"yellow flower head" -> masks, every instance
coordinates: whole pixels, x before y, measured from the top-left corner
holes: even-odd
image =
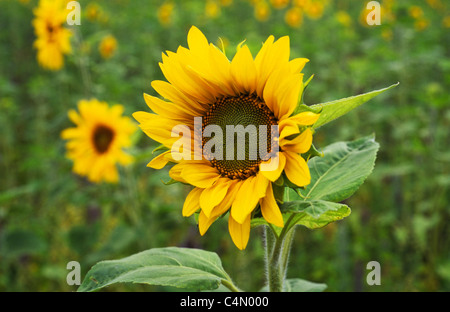
[[[270,0],[270,1],[272,5],[275,9],[282,9],[286,7],[289,3],[290,0]]]
[[[294,28],[298,27],[302,24],[303,20],[303,10],[297,7],[293,7],[286,11],[285,16],[285,20],[288,25]]]
[[[158,9],[158,13],[157,11],[158,17],[158,19],[161,25],[166,26],[170,25],[172,21],[172,19],[174,8],[174,4],[171,2],[164,2]]]
[[[447,17],[446,15],[443,19],[442,24],[445,28],[450,28],[450,15],[449,15]]]
[[[104,59],[107,59],[113,56],[117,48],[117,41],[115,37],[111,35],[106,35],[101,41],[99,45],[99,51],[101,55]]]
[[[409,8],[409,15],[414,18],[417,19],[423,16],[424,13],[421,7],[419,6],[414,5]]]
[[[199,229],[202,236],[215,220],[229,211],[228,222],[231,239],[239,249],[244,249],[249,239],[252,213],[260,213],[270,223],[280,227],[284,225],[282,214],[276,202],[271,184],[283,175],[292,183],[300,187],[310,184],[310,174],[306,161],[299,155],[311,149],[313,131],[309,128],[317,121],[319,115],[309,112],[293,114],[303,90],[303,75],[301,71],[308,60],[304,58],[290,59],[290,39],[286,36],[277,40],[271,35],[254,58],[248,46],[241,43],[231,62],[219,48],[209,42],[198,28],[192,27],[187,35],[188,48],[180,46],[176,52],[168,52],[162,55],[161,69],[168,81],[152,81],[152,87],[166,100],[145,94],[145,101],[153,113],[137,112],[133,115],[148,136],[164,145],[169,150],[156,157],[147,165],[159,170],[169,163],[175,163],[169,173],[172,179],[195,186],[185,200],[182,213],[186,217],[199,211]],[[259,147],[268,152],[252,157],[251,151],[255,146],[250,139],[237,141],[226,139],[226,145],[221,142],[213,144],[211,129],[221,138],[218,133],[227,133],[231,129],[239,127],[249,129],[252,138],[265,137],[266,141],[259,141]],[[184,133],[181,139],[173,132]],[[273,143],[278,143],[278,148],[273,148]]]
[[[346,11],[341,10],[336,13],[336,18],[338,22],[342,25],[346,27],[350,27],[352,23],[352,20],[350,16]]]
[[[130,118],[122,116],[124,109],[122,105],[113,105],[110,108],[106,102],[101,102],[95,99],[90,100],[81,100],[78,104],[79,113],[74,110],[70,110],[68,115],[72,122],[75,123],[76,127],[65,129],[61,134],[63,139],[68,140],[67,145],[67,157],[74,161],[73,171],[78,175],[85,176],[92,182],[97,183],[104,181],[114,183],[119,181],[119,175],[115,164],[125,165],[130,164],[133,160],[132,156],[125,153],[122,149],[131,146],[131,135],[135,132],[137,128]]]
[[[37,56],[39,64],[44,68],[51,70],[58,70],[62,68],[64,64],[64,55],[71,52],[70,40],[71,32],[67,29],[63,27],[67,17],[66,1],[62,0],[41,0],[38,7],[34,11],[35,18],[32,23],[34,27],[37,38],[33,46],[38,49]]]
[[[417,18],[419,19],[415,20],[414,25],[415,30],[419,31],[423,31],[424,30],[428,27],[430,23],[428,19],[424,18]]]
[[[265,0],[258,0],[257,3],[254,4],[254,15],[256,19],[262,22],[266,21],[269,17],[271,12],[269,6]]]
[[[325,6],[324,2],[316,0],[317,1],[312,1],[307,4],[304,9],[307,16],[312,19],[318,19],[322,17],[324,10]]]
[[[205,4],[205,14],[208,18],[212,18],[213,19],[219,16],[221,11],[220,10],[220,6],[217,0],[207,0]]]

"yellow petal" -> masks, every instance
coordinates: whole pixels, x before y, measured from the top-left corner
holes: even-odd
[[[192,123],[193,117],[192,112],[187,110],[183,110],[183,108],[174,104],[170,102],[165,101],[159,98],[145,94],[144,95],[144,99],[146,103],[153,112],[164,117],[168,118],[177,119],[185,121],[191,121]]]
[[[219,205],[216,206],[212,211],[210,217],[217,217],[227,212],[231,206],[236,196],[238,189],[239,191],[239,186],[242,182],[239,180],[230,180],[229,183],[229,187],[226,195]]]
[[[311,112],[303,112],[296,115],[290,117],[288,120],[292,121],[299,125],[303,125],[308,126],[312,125],[317,121],[320,116],[320,114],[316,114]]]
[[[309,60],[305,58],[295,58],[289,62],[291,69],[292,73],[300,73],[304,67],[307,62],[309,62]]]
[[[282,215],[280,210],[276,202],[275,198],[273,194],[272,184],[270,183],[268,187],[266,196],[260,200],[261,212],[263,216],[266,221],[279,227],[283,227],[284,223]]]
[[[256,78],[257,74],[256,69],[253,58],[249,49],[247,45],[244,46],[238,50],[231,63],[231,72],[234,78],[235,82],[243,92],[253,93],[256,88]]]
[[[283,139],[281,143],[280,144],[283,148],[283,150],[288,151],[290,151],[298,154],[302,154],[307,152],[310,148],[312,144],[312,130],[309,128],[307,128],[299,135],[292,140],[289,140]]]
[[[239,190],[237,192],[235,200],[233,202],[231,210],[231,214],[236,222],[243,223],[248,216],[249,216],[256,206],[258,202],[259,198],[264,197],[267,187],[268,181],[262,174],[260,175],[254,176],[246,179],[240,186]]]
[[[192,163],[183,167],[181,173],[181,177],[190,184],[202,188],[207,188],[211,186],[218,180],[220,176],[217,169],[205,163],[200,162],[197,164]]]
[[[207,39],[204,35],[197,27],[193,26],[189,29],[187,40],[190,51],[191,50],[195,52],[199,51],[203,51],[207,49],[208,49],[208,43]]]
[[[185,217],[189,217],[190,216],[194,213],[200,208],[199,199],[203,189],[199,188],[194,188],[188,195],[185,200],[182,211],[182,215]]]
[[[281,147],[281,142],[283,142],[283,139],[289,136],[294,134],[298,134],[300,131],[297,124],[289,118],[287,119],[285,119],[279,122],[280,136],[279,134],[280,145]]]
[[[173,129],[179,125],[179,121],[174,120],[157,115],[145,112],[134,112],[133,116],[140,124],[139,126],[142,130],[147,135],[154,140],[161,143],[170,148],[174,142],[179,139],[176,137],[172,137]]]
[[[176,104],[182,110],[194,116],[202,116],[204,111],[204,107],[199,103],[178,90],[178,89],[166,81],[155,80],[150,84],[155,90],[157,92],[163,97]]]
[[[270,181],[274,182],[279,178],[285,167],[286,162],[286,158],[282,152],[278,152],[276,156],[273,158],[261,163],[260,166],[260,170],[261,174],[265,176]]]
[[[163,153],[162,153],[151,160],[147,165],[147,166],[152,168],[155,169],[162,169],[170,160],[170,158],[166,157],[166,156],[170,155],[171,151],[167,151]]]
[[[227,193],[228,189],[230,185],[228,178],[220,178],[214,185],[208,188],[204,189],[200,197],[200,207],[207,217],[210,217],[211,212],[217,205],[221,203]]]
[[[81,131],[77,128],[66,128],[68,129],[64,129],[61,133],[61,138],[66,140],[76,138],[80,136],[81,135]]]
[[[259,171],[256,176],[255,185],[255,192],[256,193],[252,194],[258,196],[258,198],[262,198],[262,197],[266,196],[267,188],[269,184],[269,180],[262,174]]]
[[[286,157],[286,161],[285,172],[287,177],[291,182],[300,187],[305,186],[309,184],[311,179],[309,169],[305,160],[301,156],[297,154],[292,152],[287,151],[283,153]]]
[[[203,210],[202,210],[199,215],[198,223],[199,229],[200,234],[203,236],[207,231],[214,221],[218,218],[217,216],[207,217]]]
[[[258,74],[257,92],[258,96],[263,97],[263,90],[266,82],[269,75],[269,73],[265,67],[264,66],[267,56],[274,41],[274,37],[273,36],[269,36],[258,53],[255,58],[255,63]]]
[[[233,242],[240,250],[244,250],[247,246],[250,234],[250,215],[246,217],[244,221],[241,223],[235,221],[231,215],[230,214],[228,224],[229,228],[229,232]]]
[[[162,71],[167,80],[175,87],[184,94],[188,95],[193,98],[202,103],[211,103],[214,99],[215,90],[202,77],[195,73],[187,70],[188,64],[187,65],[186,60],[176,53],[171,52],[167,52],[169,56],[163,54],[163,63],[159,64]]]
[[[255,63],[257,67],[258,75],[258,80],[257,93],[260,97],[263,96],[263,91],[270,75],[274,72],[274,70],[281,67],[286,65],[289,61],[290,51],[290,42],[288,36],[283,37],[274,42],[273,43],[274,38],[271,35],[266,41],[263,46],[260,52],[255,59]]]
[[[71,121],[77,125],[81,124],[83,122],[81,117],[80,116],[75,110],[71,109],[68,113],[68,116]]]
[[[279,119],[283,119],[283,117],[291,115],[297,106],[300,93],[303,88],[303,74],[295,74],[290,77],[286,83],[285,89],[279,93],[278,99],[277,101],[278,113],[277,115]]]
[[[181,177],[181,173],[185,165],[184,163],[180,163],[175,165],[170,169],[169,174],[169,176],[174,180],[184,183],[188,183]]]

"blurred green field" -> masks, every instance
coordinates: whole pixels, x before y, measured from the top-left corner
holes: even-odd
[[[81,0],[81,26],[73,26],[72,53],[66,57],[64,67],[56,72],[43,70],[36,61],[35,36],[31,21],[38,1],[0,0],[0,291],[73,291],[77,288],[66,284],[67,262],[75,260],[81,264],[82,276],[98,261],[119,258],[153,247],[178,246],[202,248],[219,254],[226,269],[240,288],[254,292],[264,286],[263,251],[260,229],[252,230],[249,245],[245,251],[239,251],[230,240],[225,220],[215,223],[203,237],[199,235],[194,218],[182,218],[181,207],[190,188],[179,183],[166,186],[161,182],[170,180],[167,169],[157,171],[146,167],[157,144],[141,133],[131,153],[137,157],[133,165],[120,169],[121,178],[118,184],[92,184],[72,173],[72,162],[65,157],[65,144],[59,133],[72,125],[66,114],[69,109],[76,109],[78,100],[94,97],[100,100],[124,105],[126,116],[146,108],[142,93],[156,94],[149,83],[164,78],[158,65],[163,51],[175,51],[179,45],[186,46],[187,32],[192,25],[199,27],[210,41],[219,45],[222,39],[229,57],[233,55],[235,46],[245,39],[254,55],[268,36],[290,36],[292,57],[305,57],[311,60],[304,69],[305,77],[315,75],[305,94],[305,104],[315,104],[366,92],[400,82],[399,86],[374,99],[347,115],[319,129],[314,138],[315,147],[320,148],[337,141],[349,140],[375,133],[380,148],[374,172],[353,197],[346,202],[352,209],[352,215],[317,231],[298,227],[290,260],[288,276],[328,284],[327,291],[450,291],[450,7],[450,2],[443,0],[412,1],[400,0],[382,1],[381,25],[368,27],[361,15],[367,1],[320,0],[314,11],[289,11],[303,1],[237,0],[180,1],[132,0]],[[373,259],[381,264],[381,286],[368,286],[366,264]],[[99,44],[105,35],[114,35],[118,44],[116,52],[106,60],[99,52]],[[140,285],[117,285],[104,291],[135,291],[174,290]]]

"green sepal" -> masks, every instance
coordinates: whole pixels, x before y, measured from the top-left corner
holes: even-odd
[[[309,77],[307,81],[303,83],[303,85],[302,92],[300,92],[297,103],[299,104],[297,105],[299,105],[303,104],[303,100],[305,91],[311,80],[313,79],[314,75],[314,74]]]
[[[284,184],[284,179],[283,175],[279,175],[281,176],[274,182],[273,183],[278,186],[283,186]]]
[[[319,152],[314,145],[313,143],[310,148],[306,153],[300,155],[308,161],[310,159],[317,156],[322,157],[324,156],[324,154],[323,152]]]
[[[162,183],[165,185],[171,185],[177,183],[182,183],[179,181],[175,180],[171,178],[168,182],[164,182],[161,178]]]
[[[272,185],[273,191],[274,196],[277,202],[282,203],[284,202],[284,192],[285,186],[284,188],[284,183],[282,184],[273,183]],[[282,181],[284,181],[288,179],[284,179],[282,176],[277,180],[278,182],[281,178]]]
[[[299,104],[296,108],[293,114],[294,115],[304,112],[311,112],[316,114],[320,114],[322,112],[323,108],[322,106],[314,106],[314,107],[306,105],[307,104]]]

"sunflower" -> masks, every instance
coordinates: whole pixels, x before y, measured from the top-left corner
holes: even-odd
[[[51,70],[58,70],[62,68],[64,64],[64,55],[71,52],[70,38],[71,34],[70,30],[64,27],[63,24],[66,21],[67,15],[66,5],[67,1],[63,0],[41,0],[38,7],[34,11],[35,18],[32,23],[34,27],[37,38],[34,43],[34,47],[38,50],[37,55],[38,62],[43,68]]]
[[[126,165],[131,163],[133,159],[131,155],[125,153],[122,149],[131,146],[131,135],[138,129],[130,118],[122,116],[124,110],[123,106],[117,104],[110,107],[106,102],[101,102],[95,99],[89,100],[81,100],[78,104],[79,114],[74,110],[70,110],[68,115],[72,122],[76,124],[76,127],[65,129],[61,134],[62,138],[68,140],[67,145],[67,157],[74,161],[73,171],[78,175],[85,176],[92,182],[97,183],[103,181],[114,183],[118,181],[119,177],[116,164]]]
[[[117,44],[117,40],[114,36],[110,35],[106,35],[108,36],[103,37],[99,45],[99,51],[102,58],[107,59],[111,58],[114,54],[117,49],[118,43]]]
[[[138,112],[132,114],[147,135],[169,149],[153,159],[148,166],[159,170],[169,163],[175,163],[168,173],[172,179],[195,186],[187,196],[182,211],[183,216],[189,217],[199,210],[198,221],[200,234],[204,235],[213,222],[228,212],[228,226],[230,235],[235,245],[244,250],[249,240],[251,216],[260,212],[266,221],[278,227],[284,227],[283,217],[275,198],[272,183],[284,176],[293,184],[302,187],[310,184],[310,173],[305,159],[300,155],[309,151],[312,144],[312,126],[320,115],[309,112],[293,114],[303,90],[303,75],[301,71],[308,61],[304,58],[290,59],[290,42],[287,36],[276,40],[270,35],[254,59],[247,45],[241,43],[231,62],[222,51],[208,41],[200,30],[194,26],[189,31],[187,39],[189,48],[179,47],[176,53],[172,52],[163,53],[160,67],[168,81],[153,81],[152,86],[165,100],[144,93],[145,102],[154,113]],[[228,126],[253,126],[258,129],[257,137],[265,133],[267,146],[270,157],[250,157],[250,139],[234,146],[245,150],[245,157],[228,159],[212,158],[206,154],[201,157],[179,158],[180,140],[174,133],[182,125],[191,132],[186,135],[191,146],[184,144],[182,154],[191,147],[205,149],[213,139],[205,136],[199,138],[197,129],[204,130],[209,126],[216,126],[225,131]],[[229,145],[215,146],[215,151],[226,151]],[[274,142],[278,143],[279,149],[272,148]],[[200,116],[202,123],[196,123]]]

